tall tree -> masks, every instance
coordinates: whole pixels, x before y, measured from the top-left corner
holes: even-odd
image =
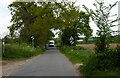
[[[90,36],[91,36],[93,31],[89,25],[90,19],[89,20],[89,15],[82,11],[79,13],[78,19],[76,21],[75,19],[74,26],[77,30],[77,33],[80,35],[84,35],[85,36],[84,40],[87,41]]]
[[[97,53],[102,53],[107,52],[108,48],[109,50],[110,39],[111,33],[114,32],[114,31],[110,28],[118,25],[116,25],[112,24],[120,19],[118,18],[110,20],[109,18],[115,16],[116,16],[116,14],[111,16],[110,17],[110,12],[113,7],[118,3],[116,2],[113,4],[108,5],[110,6],[105,6],[103,1],[98,1],[96,0],[96,3],[92,4],[96,7],[96,10],[88,9],[84,4],[83,6],[89,15],[95,23],[99,29],[98,31],[97,29],[97,32],[98,38],[97,38],[95,43],[96,47],[95,46],[96,52]]]
[[[62,30],[62,38],[61,36],[63,44],[64,45],[71,45],[70,42],[70,37],[72,36],[74,39],[74,46],[77,42],[77,40],[78,40],[80,35],[84,35],[86,37],[84,38],[86,42],[88,39],[92,34],[92,30],[89,25],[89,15],[82,11],[77,13],[79,13],[79,14],[75,16],[77,17],[73,20],[73,24],[68,27],[66,27],[66,28]]]
[[[78,31],[78,32],[82,32],[87,36],[85,37],[89,37],[91,32],[91,30],[88,24],[89,24],[89,18],[86,14],[82,12],[80,13],[79,9],[75,6],[75,2],[64,1],[60,2],[27,2],[14,2],[8,6],[11,11],[12,17],[11,22],[13,22],[12,26],[9,26],[9,28],[11,36],[13,36],[15,32],[19,30],[20,36],[22,39],[24,41],[29,43],[31,40],[30,38],[33,34],[35,37],[35,41],[36,45],[45,45],[45,44],[49,38],[50,37],[53,35],[51,31],[51,29],[58,29],[63,30],[67,28],[68,27],[74,27],[79,30]],[[85,24],[79,22],[81,22],[80,20],[81,18],[82,22],[87,23]],[[88,28],[90,31],[87,31]],[[83,29],[85,30],[82,30]]]
[[[68,19],[70,18],[68,18],[67,14],[71,13],[72,12],[66,12],[72,10],[69,8],[73,8],[74,6],[69,2],[60,2],[62,3],[56,2],[37,2],[39,3],[31,2],[12,2],[14,3],[10,4],[8,8],[11,10],[12,17],[11,22],[13,22],[12,26],[9,26],[9,28],[11,36],[13,36],[15,31],[20,31],[20,36],[24,41],[29,42],[30,42],[30,39],[31,35],[34,35],[36,40],[34,41],[39,41],[38,43],[42,45],[44,45],[47,40],[51,35],[52,37],[52,35],[48,33],[51,33],[50,29],[54,28],[55,29],[61,29],[65,27],[66,26],[71,25]],[[62,14],[66,14],[67,15],[64,15]]]

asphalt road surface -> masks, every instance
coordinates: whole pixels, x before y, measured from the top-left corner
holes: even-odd
[[[49,48],[42,56],[35,58],[32,59],[28,62],[22,66],[16,69],[11,72],[10,76],[78,76],[78,75],[75,71],[72,65],[65,56],[60,53],[56,48]]]

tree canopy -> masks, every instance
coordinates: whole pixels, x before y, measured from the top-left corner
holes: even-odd
[[[108,51],[109,50],[109,46],[111,38],[110,38],[112,33],[116,31],[114,31],[110,28],[116,26],[119,26],[117,25],[112,24],[120,19],[119,18],[111,19],[111,20],[108,18],[115,16],[116,16],[116,14],[111,16],[110,13],[112,12],[110,12],[113,7],[118,3],[116,2],[113,4],[108,5],[110,6],[105,6],[103,1],[98,1],[96,0],[96,3],[92,4],[94,5],[95,8],[96,6],[96,10],[88,9],[85,5],[83,6],[92,19],[95,23],[99,29],[98,31],[97,29],[97,34],[99,37],[98,39],[97,37],[95,44],[96,44],[96,48],[94,49],[96,49],[96,53],[103,53]]]
[[[18,30],[20,34],[20,38],[24,41],[29,43],[31,40],[30,38],[33,34],[35,37],[35,41],[36,45],[41,45],[41,46],[45,45],[47,41],[53,34],[51,30],[52,29],[58,29],[62,31],[68,27],[74,27],[76,28],[78,33],[83,34],[87,37],[86,38],[90,36],[92,32],[91,28],[89,26],[89,16],[83,12],[79,12],[81,11],[75,6],[75,2],[72,2],[64,1],[62,2],[14,2],[7,7],[11,10],[11,13],[12,17],[11,22],[13,23],[10,27],[9,25],[10,34],[11,36],[15,36],[15,32],[18,32]]]

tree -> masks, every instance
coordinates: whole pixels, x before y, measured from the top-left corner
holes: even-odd
[[[73,40],[74,44],[72,45],[75,45],[78,38],[77,29],[74,27],[68,27],[61,32],[63,33],[61,39],[62,39],[62,43],[63,45],[67,45],[67,46],[71,45],[70,42],[70,38],[71,36],[75,39]]]
[[[96,48],[95,46],[96,53],[103,53],[108,51],[110,42],[110,37],[112,32],[115,32],[110,28],[116,26],[118,25],[114,25],[112,24],[120,19],[118,18],[117,18],[113,20],[114,19],[110,20],[109,18],[115,16],[116,16],[116,14],[111,16],[110,17],[110,12],[113,7],[118,3],[116,2],[113,4],[108,5],[110,6],[105,6],[103,1],[100,2],[96,0],[97,3],[92,4],[96,7],[96,10],[88,9],[84,4],[83,6],[84,8],[95,23],[99,29],[98,31],[97,29],[97,33],[98,37],[95,41],[95,44]]]
[[[62,39],[63,45],[71,45],[70,42],[70,37],[72,36],[74,39],[74,46],[77,42],[77,40],[78,40],[80,35],[84,35],[86,37],[84,38],[86,42],[88,39],[92,34],[92,30],[89,25],[89,15],[82,11],[80,11],[80,13],[79,11],[77,15],[76,13],[75,19],[73,21],[74,23],[68,27],[67,27],[64,29],[62,31],[63,35],[62,33]]]
[[[35,37],[36,46],[37,44],[42,45],[44,45],[47,40],[51,36],[53,36],[52,32],[49,30],[53,28],[53,27],[55,28],[54,22],[55,24],[55,17],[56,19],[55,15],[54,8],[56,9],[54,5],[56,4],[54,2],[54,4],[50,2],[47,3],[43,2],[37,2],[39,3],[31,2],[27,3],[26,1],[25,3],[19,2],[15,2],[9,5],[9,9],[11,10],[12,17],[11,22],[13,22],[12,26],[9,26],[9,28],[11,36],[13,36],[15,31],[18,31],[19,29],[20,37],[21,37],[23,41],[30,43],[31,39],[30,40],[31,35],[34,35]],[[60,3],[56,3],[57,5]]]
[[[13,22],[12,26],[9,27],[9,31],[10,29],[11,36],[13,36],[14,32],[19,30],[20,32],[20,36],[22,39],[24,41],[28,43],[32,42],[31,41],[31,35],[34,35],[35,37],[35,42],[36,44],[34,45],[44,45],[48,38],[54,34],[50,34],[53,33],[48,29],[52,28],[53,25],[50,24],[54,24],[51,22],[54,22],[53,11],[53,7],[51,6],[54,6],[50,3],[44,3],[46,2],[41,3],[29,2],[30,3],[24,2],[26,3],[19,2],[15,2],[9,5],[9,9],[11,10],[12,17],[11,22]],[[37,6],[37,5],[41,5],[42,6]]]
[[[13,23],[11,27],[10,25],[9,28],[11,36],[13,36],[15,35],[15,31],[19,31],[21,39],[25,42],[30,43],[31,41],[30,37],[33,35],[35,36],[35,44],[37,45],[41,45],[41,46],[45,45],[47,41],[53,34],[51,31],[52,28],[56,29],[63,30],[67,28],[68,27],[76,27],[74,28],[79,29],[79,33],[83,28],[85,30],[83,31],[87,38],[88,37],[90,36],[89,32],[86,32],[88,28],[90,31],[90,27],[88,26],[89,20],[88,22],[89,17],[85,14],[82,15],[82,13],[80,14],[79,8],[78,10],[76,6],[75,8],[75,2],[72,2],[72,3],[68,1],[63,1],[61,2],[36,2],[38,3],[32,2],[28,2],[30,3],[24,2],[14,2],[8,6],[11,11],[12,17],[11,22]],[[85,20],[87,19],[87,24],[82,25],[78,22],[82,22],[78,19],[81,19],[80,15],[84,16],[82,18],[84,21],[81,21],[85,23],[86,22]],[[76,24],[75,22],[76,20]],[[83,18],[84,17],[84,20]]]
[[[93,31],[89,25],[90,19],[89,20],[89,15],[82,11],[79,13],[78,20],[75,20],[74,26],[77,30],[77,33],[80,35],[84,35],[85,36],[84,40],[87,41],[88,41],[88,39],[92,34]]]

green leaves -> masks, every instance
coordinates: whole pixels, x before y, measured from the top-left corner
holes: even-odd
[[[70,38],[71,36],[75,39],[73,40],[74,44],[72,45],[75,45],[78,38],[77,29],[74,27],[68,27],[61,32],[63,32],[62,36],[61,40],[62,39],[63,46],[64,45],[71,45],[70,42]]]
[[[84,8],[90,16],[95,23],[99,29],[97,32],[98,37],[99,36],[96,40],[96,53],[98,53],[103,52],[103,53],[108,49],[110,48],[106,46],[109,46],[110,41],[109,37],[110,37],[112,32],[114,31],[110,29],[112,28],[111,27],[117,26],[112,24],[120,19],[118,18],[117,18],[113,20],[109,20],[110,14],[110,10],[118,3],[116,2],[113,4],[108,5],[110,6],[106,6],[105,7],[104,2],[100,1],[102,2],[100,2],[96,0],[97,4],[96,3],[92,4],[96,7],[96,10],[88,9],[85,5],[83,6]]]
[[[62,3],[56,2],[37,2],[39,3],[31,2],[14,2],[11,4],[10,4],[8,8],[10,9],[12,16],[11,22],[13,23],[12,26],[9,27],[11,34],[11,36],[16,35],[15,32],[16,31],[20,30],[20,36],[25,42],[30,43],[31,41],[30,36],[33,35],[36,37],[35,40],[35,44],[37,45],[41,45],[43,46],[52,35],[53,37],[53,33],[50,31],[52,28],[56,29],[60,29],[60,30],[66,27],[73,26],[75,18],[77,14],[77,12],[74,6],[74,3],[71,4],[71,3],[67,1],[68,2],[60,2]]]
[[[87,40],[92,34],[92,30],[89,25],[89,19],[90,21],[89,16],[89,15],[82,11],[79,13],[79,16],[77,21],[76,19],[74,26],[77,30],[79,32],[76,32],[80,34],[81,35],[87,36],[85,38],[86,42]]]
[[[8,8],[11,10],[12,17],[11,21],[13,24],[13,25],[9,27],[11,34],[12,35],[16,35],[15,32],[19,30],[20,30],[20,36],[25,42],[30,43],[31,41],[30,36],[33,35],[37,38],[35,38],[36,45],[40,45],[44,46],[47,41],[47,40],[53,36],[53,33],[49,30],[54,29],[58,29],[62,31],[64,29],[71,27],[76,28],[76,32],[74,33],[80,33],[80,35],[84,34],[86,37],[86,39],[89,38],[92,32],[92,31],[89,25],[89,15],[84,12],[79,12],[79,11],[78,7],[75,7],[75,3],[73,1],[72,3],[68,1],[65,1],[60,3],[58,2],[37,2],[39,3],[32,2],[26,3],[28,2],[14,2],[11,4],[10,4]],[[38,43],[36,42],[39,41]]]

